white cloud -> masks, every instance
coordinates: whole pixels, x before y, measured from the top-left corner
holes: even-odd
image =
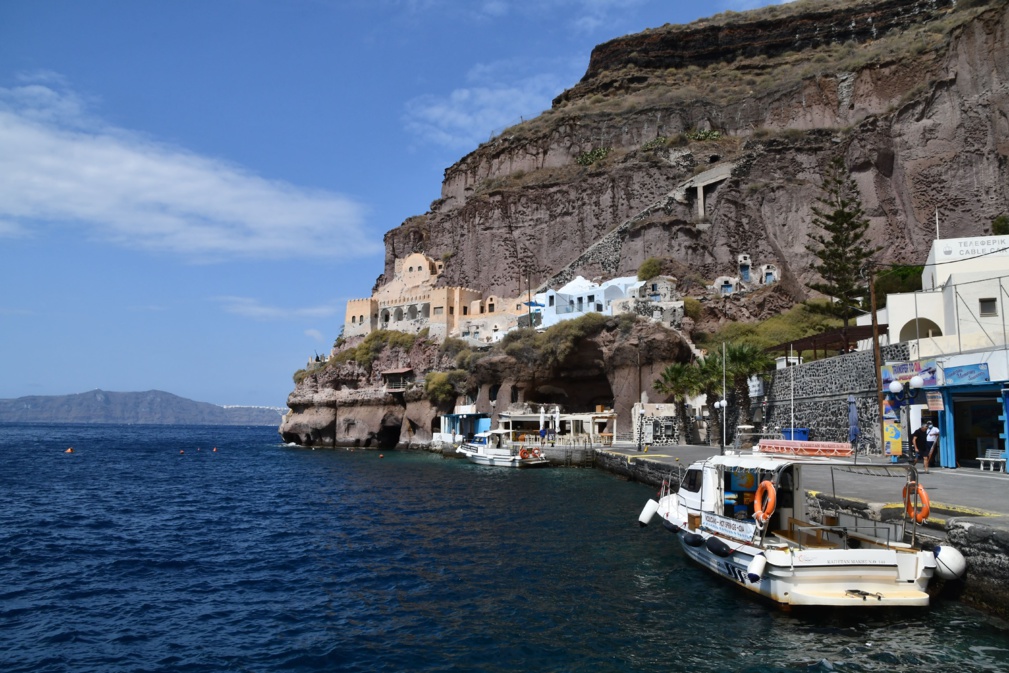
[[[245,317],[263,321],[314,318],[328,318],[343,311],[343,307],[335,303],[312,307],[288,308],[264,305],[254,298],[234,296],[219,296],[211,299],[221,304],[225,312]]]
[[[474,85],[455,89],[447,95],[427,94],[407,102],[404,122],[407,130],[422,140],[454,150],[469,151],[489,139],[492,133],[541,113],[551,106],[552,99],[564,89],[564,82],[574,81],[554,74],[533,74],[515,77],[514,72],[522,68],[513,61],[474,65],[466,78]],[[509,73],[513,79],[508,81]]]
[[[316,329],[309,329],[304,332],[305,335],[318,342],[324,342],[325,338],[322,332]]]
[[[91,237],[128,247],[172,253],[203,261],[235,258],[352,257],[380,252],[382,244],[363,231],[364,206],[336,193],[305,189],[285,182],[265,179],[235,165],[156,142],[125,130],[108,126],[89,116],[86,104],[78,97],[47,82],[0,89],[0,236],[19,235],[53,225],[73,225],[83,228]]]

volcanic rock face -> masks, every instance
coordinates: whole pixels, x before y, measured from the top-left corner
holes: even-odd
[[[443,412],[425,398],[423,381],[427,372],[453,369],[454,363],[438,347],[422,340],[407,352],[393,347],[383,351],[369,369],[348,365],[325,366],[307,374],[288,398],[289,411],[279,430],[285,441],[308,446],[389,448],[428,444],[440,427],[439,416]],[[555,366],[530,365],[504,353],[489,354],[477,363],[467,385],[477,412],[491,414],[527,404],[556,404],[567,410],[581,411],[600,405],[613,406],[620,416],[629,417],[633,405],[650,387],[665,364],[690,358],[690,346],[679,333],[642,319],[634,322],[610,320],[597,335],[578,341],[576,349]],[[402,369],[405,362],[415,371],[417,383],[404,391],[388,392],[381,386],[380,375],[383,370]]]
[[[553,109],[494,138],[446,170],[442,193],[429,212],[411,218],[386,234],[385,277],[391,277],[395,259],[416,251],[446,262],[439,282],[505,297],[579,274],[588,278],[632,275],[647,257],[663,257],[687,271],[697,289],[721,275],[736,275],[736,255],[749,254],[755,264],[775,263],[781,272],[780,287],[752,302],[723,302],[719,316],[705,314],[705,320],[752,319],[778,311],[803,298],[812,275],[807,244],[825,169],[834,157],[842,157],[857,184],[870,225],[869,243],[884,246],[882,262],[922,262],[934,235],[937,209],[942,238],[984,235],[994,217],[1009,212],[1009,0],[852,0],[796,3],[628,36],[598,46],[583,80],[556,99]],[[329,368],[305,378],[292,395],[283,435],[301,443],[407,443],[429,437],[439,411],[403,396],[385,396],[374,365],[371,372],[340,376]],[[600,357],[586,355],[571,371],[581,371],[582,404],[611,395],[622,417],[664,364],[660,357],[643,359],[624,340]],[[477,403],[484,404],[491,384],[533,393],[532,379],[512,373],[481,385]],[[729,177],[698,190],[684,185],[696,175],[724,166]],[[420,359],[415,369],[428,372],[437,358]],[[666,362],[689,356],[677,347]]]
[[[624,226],[610,259],[581,261],[570,271],[588,277],[633,273],[647,256],[667,256],[682,262],[709,279],[733,271],[736,254],[747,253],[756,261],[775,263],[802,284],[811,281],[806,246],[824,169],[833,157],[841,155],[856,180],[871,223],[870,239],[887,247],[884,262],[921,261],[934,234],[937,207],[943,237],[982,235],[993,218],[1009,210],[1009,12],[1004,2],[892,1],[816,4],[813,14],[748,22],[744,14],[732,25],[658,29],[598,46],[584,80],[557,99],[554,109],[493,139],[447,170],[441,198],[426,215],[414,217],[386,235],[388,273],[395,257],[418,250],[446,261],[444,284],[478,287],[492,294],[514,295],[529,282],[536,286],[577,260],[591,244]],[[669,197],[678,185],[710,165],[735,160],[731,178],[710,188],[703,214],[692,196],[684,203]],[[610,150],[606,158],[586,166],[577,160],[597,147]],[[695,130],[717,129],[720,140],[696,140]]]

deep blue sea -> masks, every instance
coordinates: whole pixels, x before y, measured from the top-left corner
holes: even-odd
[[[881,613],[786,613],[770,607],[687,563],[671,535],[655,525],[640,530],[635,519],[654,490],[592,469],[513,470],[482,467],[428,453],[304,449],[282,445],[274,428],[0,425],[0,671],[7,673],[158,671],[163,672],[378,671],[583,672],[638,671],[1009,671],[1009,634],[1002,625],[954,602],[936,602],[930,609]]]

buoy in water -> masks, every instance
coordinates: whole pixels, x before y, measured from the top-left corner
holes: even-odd
[[[217,452],[217,448],[215,447],[213,447],[212,451],[215,452]]]
[[[649,499],[644,508],[639,516],[639,527],[646,527],[658,509],[659,503],[653,499]]]
[[[74,453],[74,451],[73,447],[70,447],[65,450],[65,453]]]
[[[180,452],[180,454],[184,454],[184,450],[180,450],[179,454]]]
[[[380,454],[379,456],[380,458],[384,458],[384,454]]]
[[[936,562],[936,573],[940,578],[948,580],[961,577],[964,573],[966,568],[966,561],[963,555],[958,550],[953,547],[940,545],[935,547],[933,551]]]
[[[750,583],[757,583],[762,579],[766,566],[766,557],[762,552],[752,558],[747,567],[747,578]]]

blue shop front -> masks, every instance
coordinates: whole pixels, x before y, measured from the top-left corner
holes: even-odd
[[[915,376],[920,376],[925,385],[916,393],[908,391],[908,411],[901,424],[908,435],[927,421],[931,421],[939,428],[939,445],[935,463],[944,468],[979,467],[978,457],[984,458],[989,450],[1006,451],[1009,434],[1009,389],[1005,380],[992,380],[989,362],[973,362],[951,365],[950,361],[968,359],[961,356],[957,358],[932,359],[909,363],[893,363],[883,367],[884,391],[891,379],[905,383]],[[892,403],[897,396],[887,394],[888,402]]]

